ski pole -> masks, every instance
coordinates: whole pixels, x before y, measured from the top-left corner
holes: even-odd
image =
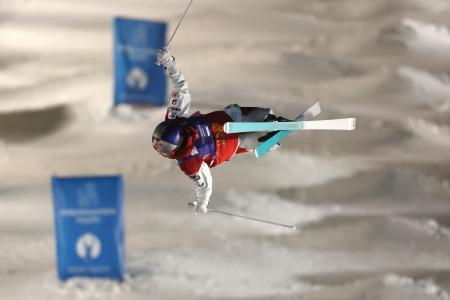
[[[183,20],[191,6],[194,0],[190,0],[190,1],[184,12],[177,25],[168,42],[165,47],[166,48],[168,48],[177,31],[181,24]]]
[[[212,213],[226,215],[230,216],[249,220],[258,222],[265,223],[277,226],[279,226],[287,228],[294,230],[296,229],[296,226],[284,224],[263,219],[238,214],[224,211],[211,208],[207,208],[207,213]],[[194,206],[194,204],[192,203],[188,203],[189,206]]]

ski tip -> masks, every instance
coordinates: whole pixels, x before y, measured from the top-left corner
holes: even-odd
[[[317,115],[321,113],[321,109],[320,104],[321,103],[318,102],[314,103],[312,107],[311,107],[315,114]]]
[[[356,118],[350,118],[349,129],[350,130],[354,130],[356,127]]]

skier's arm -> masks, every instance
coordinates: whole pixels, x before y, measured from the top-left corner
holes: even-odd
[[[195,206],[195,213],[205,213],[207,210],[207,206],[209,202],[210,197],[212,193],[212,178],[210,170],[208,166],[205,162],[202,162],[201,168],[197,173],[189,177],[195,182],[196,186],[196,201],[194,202]]]
[[[175,59],[168,51],[167,49],[162,49],[158,51],[157,64],[162,64],[164,67],[168,75],[171,82],[170,97],[167,114],[166,118],[170,119],[174,119],[177,117],[184,117],[188,116],[191,99],[191,94],[190,96],[188,85],[184,76],[176,64]]]

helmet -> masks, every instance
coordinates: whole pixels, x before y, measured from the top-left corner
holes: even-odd
[[[154,149],[164,156],[168,157],[174,154],[179,150],[183,142],[184,132],[182,124],[179,122],[172,120],[168,120],[159,124],[155,129],[152,138],[152,142]]]

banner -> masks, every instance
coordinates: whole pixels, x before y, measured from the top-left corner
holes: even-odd
[[[52,183],[54,210],[57,258],[57,266],[59,278],[63,280],[75,276],[109,278],[121,280],[124,275],[124,242],[123,209],[123,184],[121,176],[109,176],[105,177],[52,177]]]
[[[161,22],[154,22],[122,18],[114,18],[114,24],[115,36],[114,41],[115,79],[114,102],[116,105],[121,103],[136,104],[165,105],[166,99],[167,79],[163,67],[155,65],[156,59],[156,52],[165,46],[166,34],[166,24]]]

